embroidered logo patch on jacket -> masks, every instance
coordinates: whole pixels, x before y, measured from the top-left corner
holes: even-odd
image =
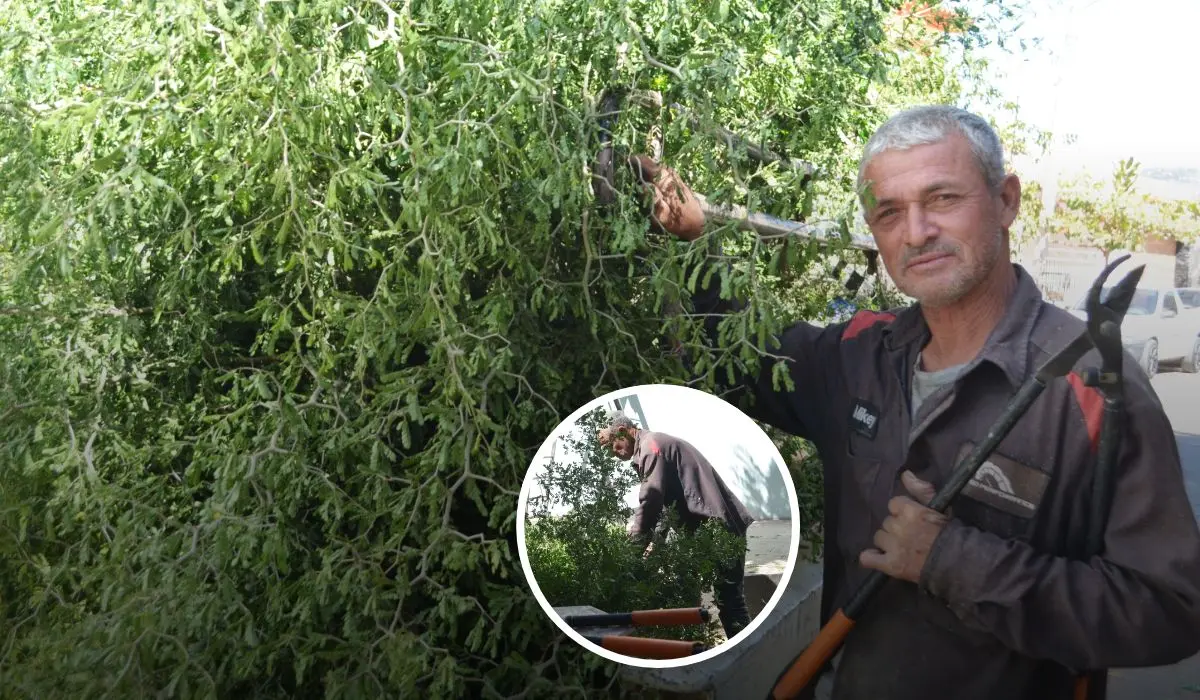
[[[1035,514],[1051,477],[1044,472],[1022,464],[994,452],[979,469],[961,494],[997,509],[1022,518],[1031,518]],[[974,445],[968,442],[960,451],[958,460],[965,458]]]
[[[879,411],[872,404],[857,398],[852,405],[850,420],[850,426],[853,431],[870,440],[874,440],[878,431]]]

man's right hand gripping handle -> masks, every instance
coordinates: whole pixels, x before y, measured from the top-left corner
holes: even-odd
[[[705,216],[699,201],[684,181],[671,169],[656,162],[648,156],[638,155],[629,158],[628,165],[644,188],[652,194],[652,206],[651,219],[656,227],[686,241],[695,241],[703,232]]]

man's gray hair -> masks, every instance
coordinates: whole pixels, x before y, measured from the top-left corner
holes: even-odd
[[[940,105],[931,105],[910,108],[895,115],[877,129],[866,144],[859,166],[858,185],[860,204],[866,207],[865,172],[871,160],[882,152],[893,150],[903,150],[918,146],[939,143],[954,133],[962,134],[968,141],[986,182],[992,192],[999,192],[1006,174],[1002,144],[997,134],[987,121],[975,114],[956,107]]]
[[[606,429],[611,433],[619,431],[636,431],[638,428],[632,419],[623,414],[618,413],[611,416],[607,424]]]

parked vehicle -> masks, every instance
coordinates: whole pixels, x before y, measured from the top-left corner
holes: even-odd
[[[1188,309],[1193,309],[1200,308],[1200,288],[1178,288],[1176,291],[1183,306]]]
[[[1184,372],[1194,373],[1200,370],[1200,289],[1137,288],[1122,326],[1122,336],[1125,347],[1139,362],[1148,375],[1152,377],[1157,373],[1161,363],[1179,363]],[[1071,310],[1076,317],[1085,318],[1086,297],[1078,301]],[[1111,288],[1102,289],[1102,298],[1106,298]]]

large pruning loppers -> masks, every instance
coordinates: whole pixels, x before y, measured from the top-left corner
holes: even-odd
[[[706,624],[710,619],[709,610],[702,608],[680,608],[636,611],[624,613],[603,613],[567,616],[562,619],[572,628],[581,629],[613,627],[678,626]],[[632,657],[660,659],[682,658],[702,652],[707,648],[702,644],[694,642],[614,635],[583,635],[590,642],[613,652]]]
[[[1093,478],[1087,538],[1088,556],[1098,554],[1102,548],[1111,498],[1114,466],[1118,453],[1120,432],[1118,420],[1123,407],[1122,368],[1123,355],[1120,326],[1145,267],[1139,265],[1113,286],[1105,301],[1100,299],[1106,280],[1119,265],[1129,258],[1125,255],[1107,265],[1091,287],[1086,301],[1087,327],[1079,336],[1040,367],[1034,376],[1024,383],[979,444],[965,457],[929,504],[931,509],[944,513],[983,464],[1051,381],[1067,375],[1081,358],[1094,347],[1099,351],[1102,363],[1099,369],[1090,368],[1082,373],[1085,384],[1097,387],[1104,395],[1103,423]],[[807,688],[837,651],[868,604],[889,579],[883,572],[873,571],[841,610],[836,611],[811,643],[792,663],[777,680],[771,695],[772,700],[793,699]],[[1075,700],[1097,700],[1103,696],[1106,671],[1098,671],[1079,676],[1075,688]]]

